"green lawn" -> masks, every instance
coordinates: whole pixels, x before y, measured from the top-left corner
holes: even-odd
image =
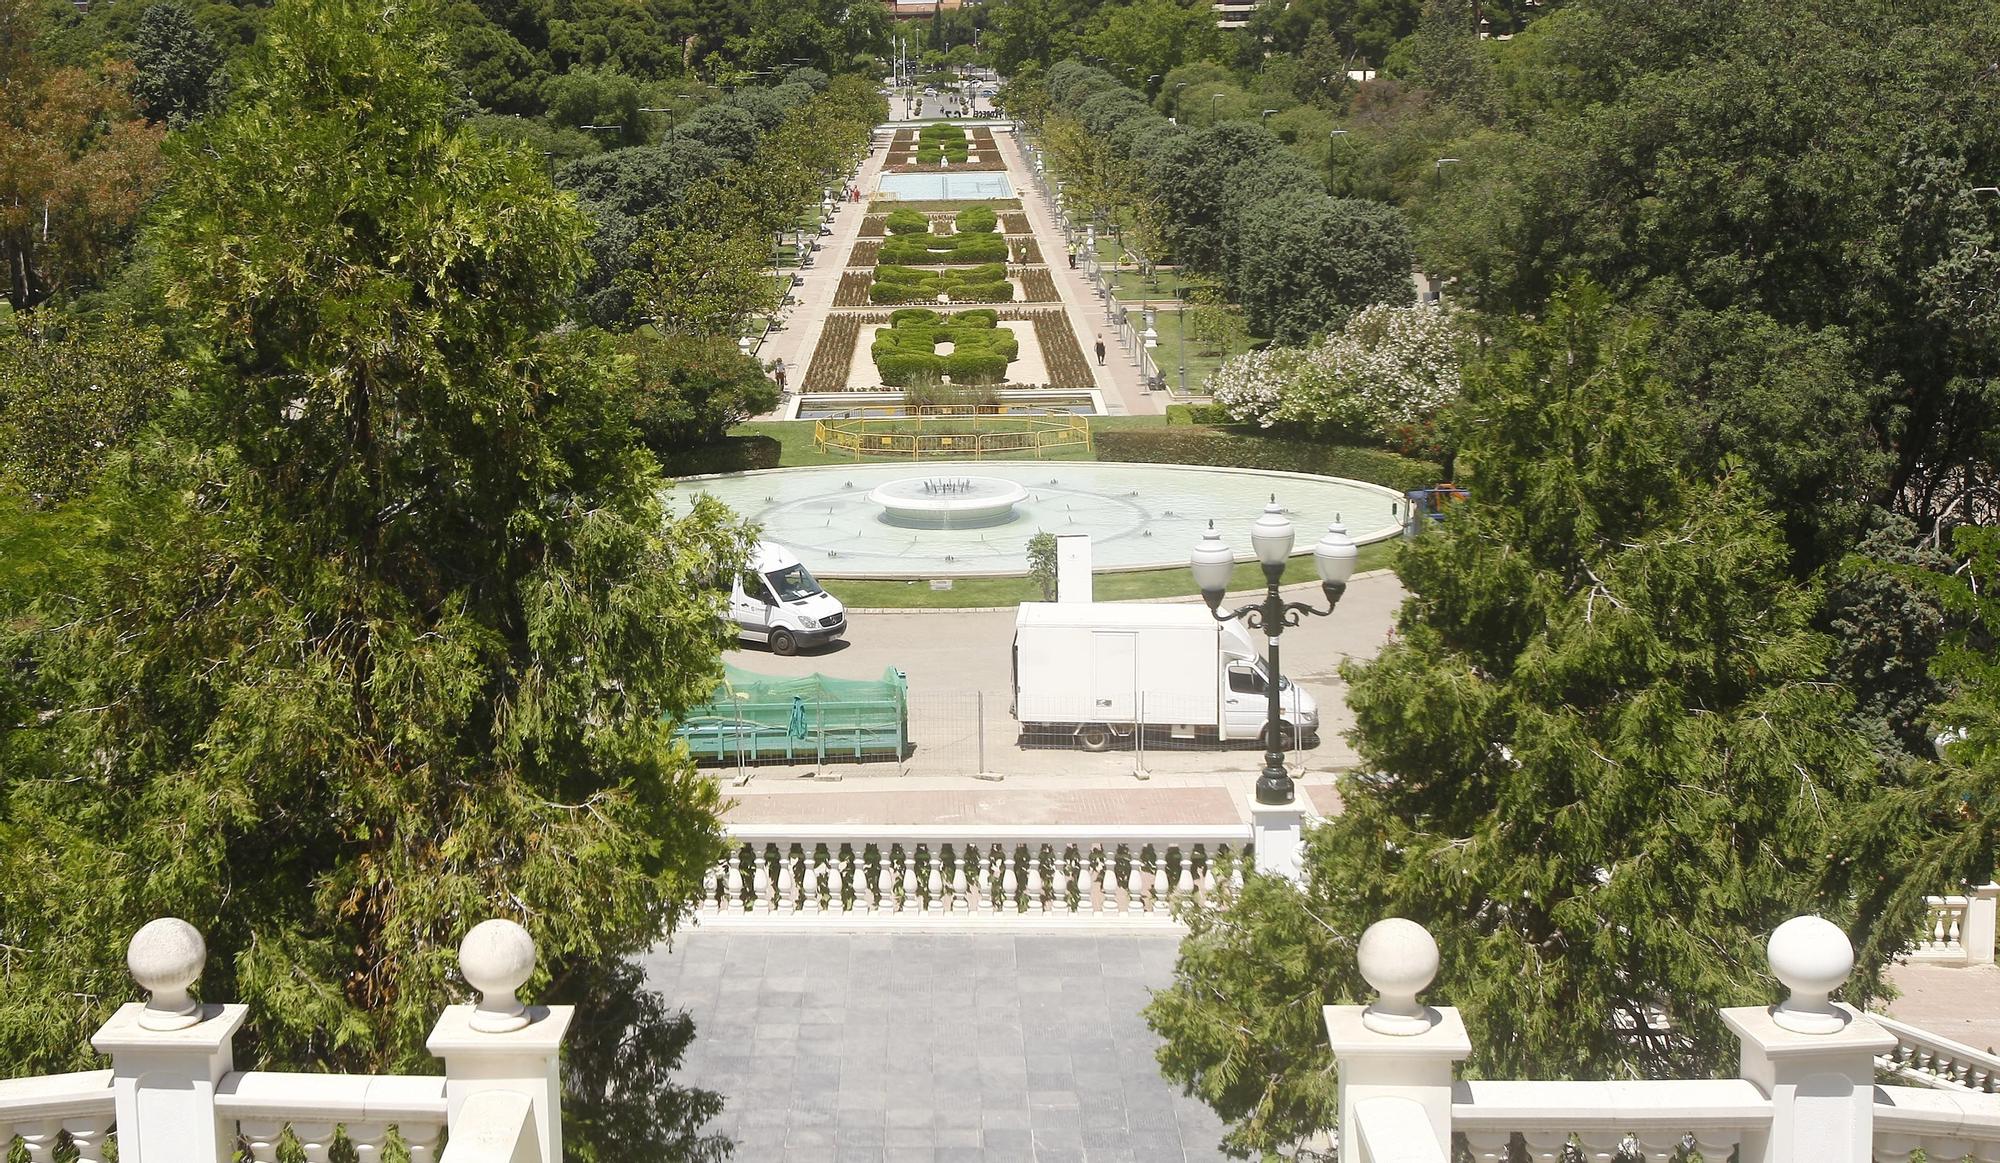
[[[1182,345],[1182,317],[1177,310],[1160,310],[1156,317],[1155,329],[1159,336],[1158,346],[1153,350],[1154,359],[1167,377],[1170,388],[1178,393],[1181,381],[1179,370],[1184,350],[1187,369],[1186,381],[1190,393],[1200,393],[1207,378],[1220,364],[1226,356],[1212,351],[1204,351],[1200,345],[1192,342]],[[1256,341],[1246,338],[1231,347],[1227,354],[1236,355],[1253,349]]]
[[[927,581],[854,580],[830,579],[826,585],[849,608],[956,608],[1018,605],[1022,602],[1043,600],[1039,589],[1026,578],[960,578],[947,590],[932,590]],[[1108,601],[1189,596],[1198,594],[1187,566],[1126,573],[1099,573],[1093,579],[1093,598]],[[1388,541],[1361,547],[1356,572],[1391,567],[1402,542]],[[1264,584],[1261,567],[1254,564],[1238,565],[1229,587],[1232,592],[1252,590]],[[1317,577],[1310,555],[1292,558],[1283,577],[1286,585],[1312,581]]]

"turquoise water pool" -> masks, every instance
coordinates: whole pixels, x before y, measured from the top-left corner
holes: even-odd
[[[907,173],[882,175],[877,188],[883,195],[911,201],[940,200],[1002,199],[1015,197],[1015,192],[1006,173],[993,171],[962,173]]]
[[[1249,528],[1273,493],[1289,512],[1298,532],[1294,553],[1309,554],[1330,521],[1340,518],[1358,543],[1399,536],[1402,497],[1391,490],[1359,481],[1228,468],[1061,461],[908,462],[888,461],[782,469],[682,480],[672,492],[672,502],[684,507],[697,492],[711,495],[762,526],[767,537],[794,551],[815,574],[828,577],[913,578],[1025,574],[1027,539],[1038,531],[1091,534],[1097,571],[1183,566],[1210,519],[1240,560],[1253,560]],[[974,528],[916,529],[895,525],[868,495],[876,488],[902,478],[975,477],[1013,481],[1028,492],[1008,522]]]

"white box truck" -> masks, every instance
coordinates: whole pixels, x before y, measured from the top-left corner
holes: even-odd
[[[1239,621],[1219,622],[1200,604],[1023,603],[1018,610],[1013,652],[1014,712],[1025,734],[1070,737],[1084,750],[1103,751],[1144,725],[1148,738],[1231,741],[1262,738],[1267,722],[1269,671]],[[1289,748],[1295,738],[1311,741],[1320,725],[1316,703],[1308,693],[1280,678],[1281,747]]]

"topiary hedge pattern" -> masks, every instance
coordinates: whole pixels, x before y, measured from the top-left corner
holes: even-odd
[[[965,208],[954,216],[954,226],[958,233],[990,233],[996,231],[998,224],[998,215],[991,207],[980,205]]]
[[[876,267],[874,284],[869,290],[869,300],[877,304],[927,303],[934,301],[941,292],[957,302],[1010,302],[1013,298],[1013,285],[1008,282],[1005,265],[996,263],[942,271],[891,265]]]
[[[1008,258],[1007,238],[998,234],[973,232],[941,236],[909,234],[900,234],[885,240],[878,254],[878,262],[903,265],[1004,263]]]
[[[933,125],[924,127],[918,134],[915,156],[916,163],[934,165],[943,160],[959,163],[966,162],[970,152],[970,144],[963,130],[952,126]]]
[[[1004,383],[1008,364],[1018,355],[1018,341],[1010,330],[999,328],[996,311],[977,309],[946,315],[923,308],[906,308],[892,312],[890,326],[877,332],[870,352],[886,386],[902,387],[948,376],[957,384]],[[940,356],[934,350],[941,342],[954,344],[952,355]]]
[[[1174,426],[1131,430],[1107,429],[1092,434],[1099,461],[1202,465],[1286,471],[1343,477],[1387,486],[1402,491],[1436,485],[1442,472],[1437,464],[1374,448],[1285,439],[1220,427]],[[1387,520],[1388,501],[1384,499],[1382,517]]]
[[[927,215],[914,209],[898,209],[887,215],[885,222],[887,231],[892,235],[914,235],[927,234],[930,229],[930,221]]]

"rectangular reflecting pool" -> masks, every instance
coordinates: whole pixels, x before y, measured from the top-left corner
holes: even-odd
[[[913,173],[885,174],[879,179],[878,190],[883,195],[911,201],[1001,199],[1015,197],[1015,192],[1005,172],[988,171],[968,173]]]

